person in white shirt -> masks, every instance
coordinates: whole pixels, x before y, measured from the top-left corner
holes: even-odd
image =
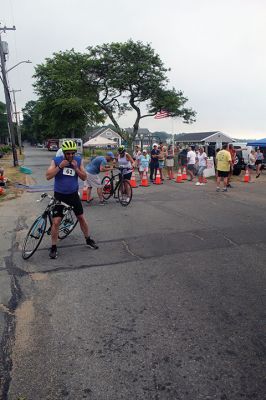
[[[197,155],[199,169],[198,170],[198,174],[197,172],[198,178],[198,182],[195,184],[198,185],[204,185],[203,178],[203,173],[204,171],[207,167],[207,155],[205,152],[203,147],[200,147],[199,150],[198,157]]]
[[[188,148],[187,159],[187,171],[190,177],[190,181],[194,181],[193,180],[195,177],[195,168],[196,158],[196,154],[193,148],[191,147]]]
[[[60,157],[65,155],[64,154],[62,148],[59,148],[56,153],[56,157]]]
[[[255,163],[256,161],[255,150],[251,150],[250,154],[248,156],[248,165],[250,176],[250,182],[252,181],[252,177],[254,174],[256,170],[256,166]]]

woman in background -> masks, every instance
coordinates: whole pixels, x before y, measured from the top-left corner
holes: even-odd
[[[144,149],[142,153],[139,157],[139,171],[141,181],[143,178],[144,170],[147,174],[148,177],[148,169],[150,161],[150,155],[146,152],[148,151]]]
[[[256,160],[255,151],[253,150],[251,150],[250,154],[248,156],[248,166],[250,174],[250,183],[252,180],[252,175],[253,177],[255,170],[256,172],[256,166],[255,164]]]
[[[166,154],[166,161],[165,161],[167,169],[168,177],[169,181],[171,179],[173,179],[173,175],[174,161],[174,149],[172,145],[169,145]]]
[[[260,148],[257,148],[257,150],[255,154],[256,159],[255,163],[256,167],[256,178],[258,178],[260,176],[261,168],[263,160],[264,157],[262,151],[261,153]]]

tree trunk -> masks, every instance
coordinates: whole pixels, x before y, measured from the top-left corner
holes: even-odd
[[[110,110],[110,109],[100,102],[98,104],[106,113],[112,122],[116,129],[117,129],[119,134],[123,140],[127,140],[127,139],[124,133],[117,122],[113,115],[113,114]]]
[[[134,98],[131,98],[129,102],[133,109],[136,111],[137,115],[136,119],[134,123],[133,128],[132,142],[131,146],[133,146],[133,143],[135,138],[138,133],[139,128],[139,124],[141,117],[141,113],[139,107],[136,106],[134,102]],[[132,149],[133,151],[133,148]]]

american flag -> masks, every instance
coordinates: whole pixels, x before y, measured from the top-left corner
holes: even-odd
[[[169,112],[165,110],[160,110],[162,111],[157,112],[154,118],[156,119],[160,119],[169,117],[170,116]]]

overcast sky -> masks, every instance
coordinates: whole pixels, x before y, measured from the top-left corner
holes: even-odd
[[[145,118],[140,127],[152,130],[164,130],[171,133],[209,131],[218,130],[228,134],[233,137],[246,138],[261,138],[266,136],[266,0],[136,0],[132,1],[120,0],[0,0],[1,6],[0,23],[9,27],[16,25],[16,30],[2,34],[2,40],[7,41],[9,45],[8,69],[20,61],[30,59],[33,64],[21,64],[9,73],[10,89],[22,89],[16,96],[18,108],[23,107],[26,102],[35,98],[32,88],[34,67],[56,52],[73,48],[78,51],[85,51],[87,46],[115,41],[140,40],[145,43],[149,42],[162,59],[166,66],[171,68],[169,75],[171,87],[182,90],[189,99],[188,105],[197,111],[197,122],[191,125],[183,124],[180,120]],[[130,114],[120,120],[122,127],[132,126],[133,119]],[[1,86],[0,100],[4,102],[4,94]]]

